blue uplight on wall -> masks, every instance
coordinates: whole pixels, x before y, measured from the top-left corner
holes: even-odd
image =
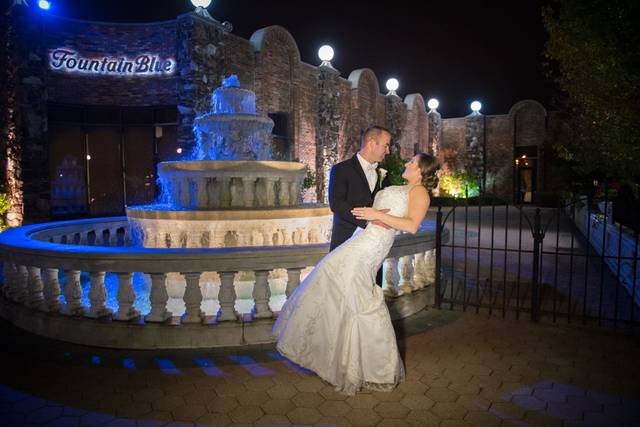
[[[51,6],[51,3],[47,0],[40,0],[38,1],[38,5],[41,9],[45,10],[49,10]]]

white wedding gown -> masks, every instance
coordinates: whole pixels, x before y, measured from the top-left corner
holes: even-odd
[[[364,230],[358,229],[350,239],[325,256],[286,301],[273,328],[273,333],[277,340],[277,350],[286,357],[305,368],[312,370],[323,379],[336,386],[336,390],[346,394],[352,394],[363,388],[388,391],[404,380],[404,369],[398,350],[395,334],[381,288],[375,284],[375,276],[393,243],[396,230],[369,224]],[[403,217],[407,214],[409,186],[392,186],[380,191],[376,196],[373,207],[377,209],[390,209],[389,215]]]

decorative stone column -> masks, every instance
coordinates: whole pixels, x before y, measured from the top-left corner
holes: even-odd
[[[7,101],[0,113],[0,140],[3,144],[3,164],[10,204],[6,217],[7,225],[13,227],[21,225],[25,216],[31,219],[43,219],[48,217],[50,200],[49,161],[49,152],[46,139],[47,117],[45,78],[47,67],[47,54],[44,43],[45,19],[35,5],[27,6],[25,2],[13,2],[6,14],[5,23],[2,27],[3,59],[4,69],[0,71],[0,96]],[[25,183],[22,176],[30,176]]]
[[[467,150],[465,158],[465,170],[477,178],[479,184],[480,192],[484,194],[485,144],[485,127],[486,121],[485,116],[478,112],[474,112],[466,117],[465,124],[465,145]]]
[[[44,308],[44,304],[43,285],[40,273],[40,267],[28,266],[28,297],[27,306],[33,308],[42,309]]]
[[[301,269],[297,268],[291,268],[287,270],[287,274],[288,278],[287,283],[285,294],[288,298],[293,292],[300,284]]]
[[[186,287],[184,295],[185,309],[185,314],[182,320],[182,323],[200,323],[203,319],[203,314],[201,310],[201,304],[203,298],[199,284],[201,273],[183,273],[186,281]]]
[[[126,321],[137,318],[140,314],[134,307],[135,299],[135,293],[132,286],[132,273],[118,273],[118,287],[117,298],[119,307],[117,312],[114,317],[114,320]]]
[[[187,13],[178,17],[176,21],[176,42],[177,50],[176,54],[177,68],[181,72],[177,75],[178,123],[178,145],[183,148],[183,152],[192,152],[194,140],[192,126],[195,116],[209,111],[210,98],[213,90],[221,84],[221,79],[225,72],[224,41],[225,35],[231,28],[213,19],[197,15],[193,13]]]
[[[168,293],[166,287],[166,273],[151,273],[150,275],[152,283],[151,287],[150,296],[151,310],[150,314],[145,317],[145,322],[163,322],[171,318],[172,313],[167,310]]]
[[[401,156],[401,148],[399,143],[401,139],[402,131],[404,127],[406,119],[406,106],[398,95],[394,94],[388,94],[385,98],[385,125],[391,133],[391,139],[390,154],[397,156]]]
[[[237,272],[219,272],[220,279],[221,283],[218,298],[220,306],[217,316],[217,321],[236,321],[238,318],[238,314],[235,309],[236,295],[234,284],[235,276]]]
[[[254,300],[254,304],[253,314],[255,319],[266,318],[270,318],[274,315],[269,306],[269,301],[271,294],[268,281],[268,277],[269,271],[255,271],[255,282],[252,295]]]
[[[339,131],[340,127],[339,100],[340,95],[339,86],[339,71],[330,66],[324,64],[318,67],[319,106],[318,113],[318,120],[316,134],[316,163],[315,167],[316,183],[316,200],[320,203],[328,203],[328,189],[330,169],[338,160]]]
[[[105,304],[106,302],[106,291],[104,282],[105,276],[105,272],[91,272],[90,277],[91,284],[89,296],[91,306],[89,311],[86,315],[89,317],[94,318],[106,317],[112,314],[112,310],[107,308]]]
[[[398,258],[389,257],[384,260],[383,267],[383,273],[386,286],[384,292],[386,295],[396,297],[403,295],[404,291],[400,287],[400,276],[398,272]]]
[[[44,269],[44,297],[47,311],[52,312],[59,312],[61,308],[60,297],[61,293],[61,289],[58,277],[58,269]]]
[[[440,147],[442,139],[442,131],[443,125],[441,116],[439,112],[435,109],[430,109],[427,114],[428,120],[428,150],[434,157],[438,157],[440,151]]]
[[[66,283],[64,289],[64,295],[66,302],[63,308],[62,312],[67,315],[82,316],[85,311],[81,303],[82,291],[80,276],[81,272],[76,270],[66,270],[65,275]]]

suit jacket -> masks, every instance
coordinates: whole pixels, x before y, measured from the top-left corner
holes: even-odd
[[[330,248],[332,250],[351,237],[357,227],[365,228],[368,222],[364,220],[357,220],[351,213],[351,209],[357,207],[372,206],[375,196],[379,190],[389,185],[389,176],[380,182],[380,172],[373,192],[370,191],[368,182],[356,154],[352,157],[333,166],[330,173],[329,188],[329,200],[330,208],[333,213],[333,225]]]

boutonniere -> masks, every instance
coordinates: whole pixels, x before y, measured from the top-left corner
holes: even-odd
[[[378,168],[379,182],[379,188],[383,187],[382,186],[382,183],[388,172],[388,171],[382,168]]]

